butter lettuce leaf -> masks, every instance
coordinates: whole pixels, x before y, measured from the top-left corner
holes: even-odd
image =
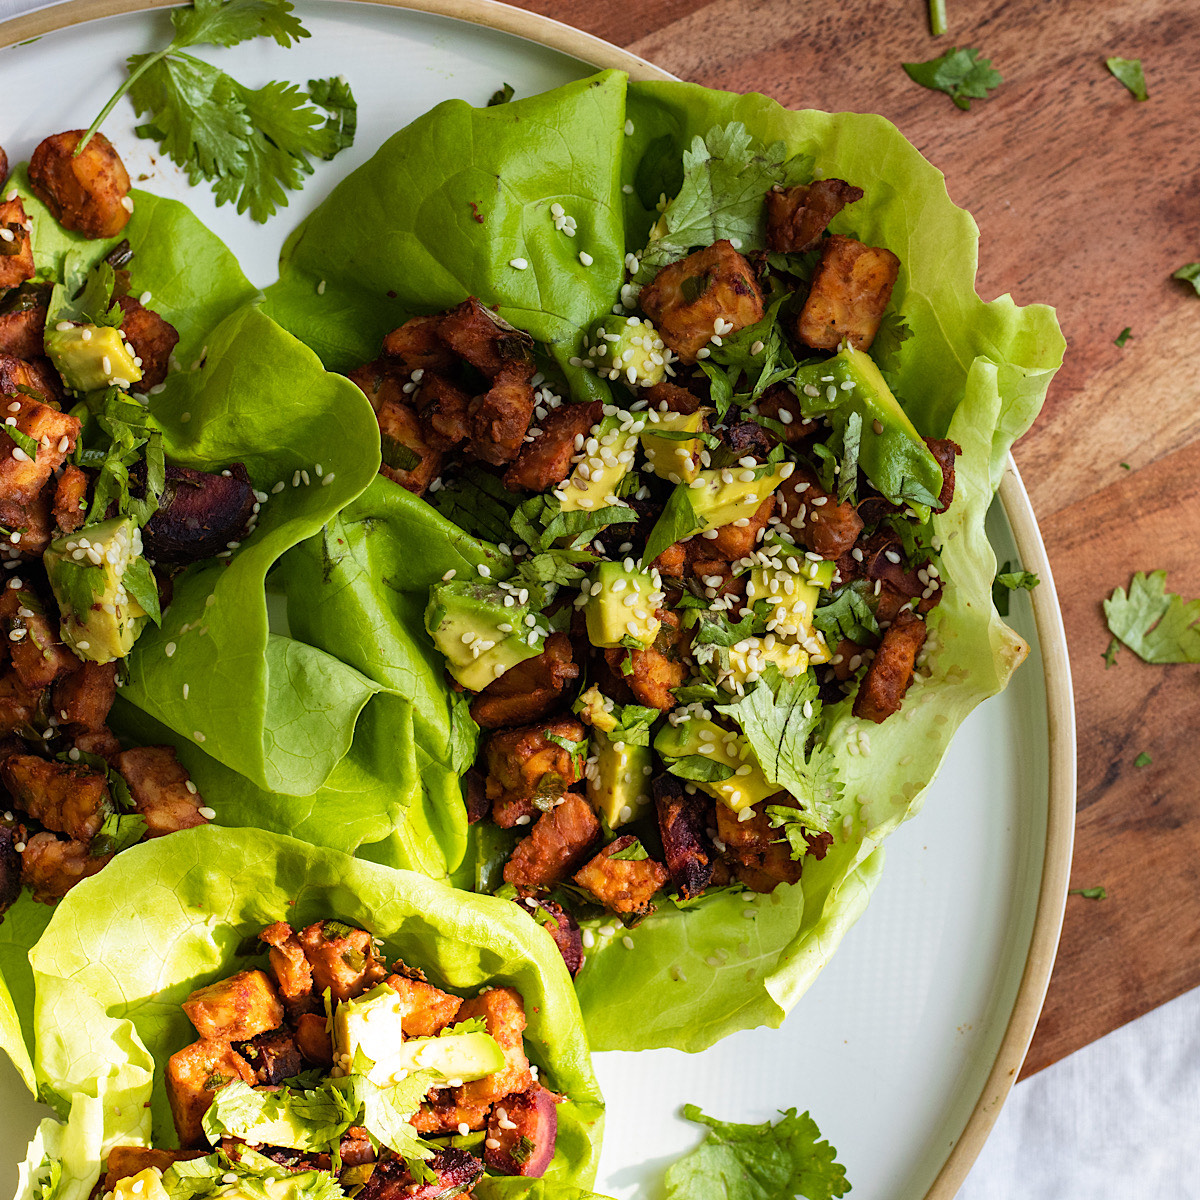
[[[57,1091],[70,1106],[70,1119],[98,1103],[100,1145],[111,1145],[115,1137],[172,1146],[176,1140],[162,1078],[169,1054],[194,1040],[195,1033],[179,1005],[193,989],[263,961],[252,950],[257,933],[267,924],[284,919],[297,927],[333,915],[380,937],[383,957],[421,967],[436,985],[471,995],[487,985],[511,985],[523,994],[528,1021],[525,1044],[543,1082],[568,1097],[558,1108],[558,1149],[539,1193],[524,1190],[525,1181],[496,1180],[478,1195],[491,1197],[584,1195],[596,1171],[603,1111],[570,978],[550,936],[516,906],[499,898],[471,896],[413,872],[397,871],[261,830],[202,827],[140,844],[114,859],[103,873],[76,886],[58,906],[45,934],[31,954],[37,997],[35,1008],[37,1081]],[[96,1154],[90,1179],[63,1200],[83,1200],[95,1179],[102,1156]]]

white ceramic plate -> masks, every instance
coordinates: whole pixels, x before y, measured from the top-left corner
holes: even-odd
[[[597,1065],[608,1102],[608,1131],[598,1189],[621,1199],[654,1195],[663,1166],[698,1140],[698,1130],[677,1118],[680,1105],[692,1101],[722,1119],[762,1121],[789,1107],[809,1109],[838,1150],[857,1195],[890,1200],[953,1196],[1019,1069],[1049,977],[1065,891],[1074,801],[1074,742],[1065,644],[1049,571],[1024,490],[1011,469],[989,524],[998,559],[1020,560],[1044,579],[1032,603],[1025,592],[1014,596],[1012,622],[1033,650],[1006,693],[987,702],[962,726],[920,816],[890,839],[886,871],[867,912],[781,1031],[741,1032],[699,1056],[670,1051],[599,1055]],[[133,113],[121,106],[105,126],[141,187],[184,199],[230,245],[252,280],[269,283],[284,234],[348,171],[367,159],[384,138],[444,98],[460,97],[481,105],[505,81],[527,96],[611,64],[651,78],[656,70],[603,43],[525,13],[468,0],[427,1],[466,20],[385,5],[301,3],[298,10],[314,37],[291,51],[253,44],[220,53],[220,63],[245,82],[346,73],[360,102],[357,145],[318,171],[288,209],[263,228],[212,204],[208,190],[189,190],[179,172],[132,135]],[[162,45],[170,36],[165,12],[107,16],[48,33],[35,43],[0,50],[4,94],[0,143],[17,163],[48,133],[86,125],[122,79],[125,56]],[[7,1194],[40,1110],[5,1062],[0,1069],[0,1191]],[[110,0],[102,5],[67,4],[34,19],[38,32],[137,4],[137,0]],[[0,26],[0,45],[27,37],[33,26]]]

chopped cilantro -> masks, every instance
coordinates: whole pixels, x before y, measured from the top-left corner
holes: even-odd
[[[489,99],[487,103],[487,107],[497,106],[508,102],[512,100],[515,93],[514,85],[505,82],[500,89],[496,90]]]
[[[1146,752],[1143,751],[1137,755],[1134,761],[1134,766],[1139,768],[1151,765],[1153,761],[1152,757]]]
[[[916,82],[929,89],[945,92],[961,110],[969,110],[971,99],[987,99],[989,93],[1002,83],[1002,76],[991,67],[991,59],[982,58],[979,49],[952,47],[947,53],[926,62],[902,64],[907,74]]]
[[[1114,344],[1119,348],[1123,348],[1132,335],[1132,331],[1131,327],[1125,327],[1114,340]]]
[[[1146,86],[1141,59],[1126,59],[1118,57],[1110,57],[1105,59],[1105,64],[1110,73],[1124,85],[1136,101],[1145,101],[1149,98]]]
[[[190,6],[171,12],[175,35],[166,47],[152,54],[133,55],[128,60],[129,75],[90,126],[76,153],[83,147],[126,93],[136,112],[148,118],[135,132],[158,143],[164,153],[184,170],[193,184],[204,178],[213,184],[217,203],[235,202],[239,212],[247,211],[261,223],[287,202],[286,190],[300,188],[304,176],[313,172],[309,157],[332,158],[353,139],[353,98],[342,80],[314,81],[311,93],[288,82],[270,82],[258,89],[246,88],[224,72],[184,50],[201,45],[229,47],[254,38],[271,37],[285,49],[308,35],[288,0],[194,0]]]
[[[1118,652],[1121,644],[1119,638],[1113,637],[1110,642],[1103,656],[1107,669],[1115,664]]]
[[[734,776],[733,767],[702,755],[685,755],[666,763],[667,770],[679,778],[699,782],[721,782]]]
[[[1008,617],[1010,607],[1010,593],[1017,589],[1030,591],[1041,584],[1036,574],[1024,570],[1012,571],[1010,562],[1006,561],[1001,568],[994,581],[992,590],[993,602],[1000,616]]]
[[[1111,633],[1147,663],[1200,663],[1200,598],[1185,601],[1180,595],[1165,592],[1166,572],[1161,570],[1148,575],[1138,572],[1132,579],[1127,592],[1119,586],[1104,603],[1106,619]]]
[[[807,1200],[835,1200],[850,1191],[844,1167],[836,1161],[836,1150],[821,1138],[820,1131],[808,1112],[798,1115],[794,1107],[782,1113],[779,1121],[755,1125],[726,1123],[707,1116],[695,1105],[684,1106],[684,1118],[708,1126],[707,1136],[700,1145],[666,1170],[664,1200]]]
[[[1090,888],[1070,889],[1069,895],[1078,895],[1084,898],[1095,900],[1107,899],[1107,893],[1105,887],[1099,886]]]
[[[929,0],[929,21],[931,35],[937,37],[947,33],[947,24],[946,0]]]
[[[529,606],[535,610],[543,610],[553,601],[560,587],[577,584],[586,574],[586,566],[596,562],[596,555],[589,551],[551,550],[531,556],[519,562],[511,582],[515,586],[529,590]]]
[[[1191,284],[1197,295],[1200,296],[1200,262],[1193,262],[1185,265],[1173,272],[1171,278]]]
[[[635,838],[628,846],[609,855],[609,859],[613,861],[641,861],[650,857],[639,840]]]
[[[834,646],[843,639],[864,645],[879,636],[880,630],[874,615],[864,596],[869,584],[860,580],[844,586],[834,592],[826,603],[816,609],[813,615],[813,627],[825,635],[830,645]]]
[[[580,741],[575,741],[553,733],[547,733],[546,736],[548,740],[566,750],[572,757],[577,773],[582,773],[583,764],[587,754],[588,742],[586,738]]]
[[[519,1165],[523,1165],[534,1153],[536,1145],[531,1138],[521,1135],[508,1154]]]
[[[850,412],[842,430],[842,454],[837,492],[839,504],[845,502],[856,492],[858,476],[858,457],[861,443],[862,419],[858,412]]]

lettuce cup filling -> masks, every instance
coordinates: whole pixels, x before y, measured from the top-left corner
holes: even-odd
[[[31,957],[36,980],[37,1083],[64,1120],[44,1122],[23,1173],[28,1189],[57,1178],[60,1196],[86,1195],[98,1180],[117,1199],[214,1195],[424,1197],[584,1196],[595,1173],[603,1111],[570,978],[556,953],[512,905],[261,831],[202,828],[133,849],[115,861],[103,880],[82,883],[60,905]]]

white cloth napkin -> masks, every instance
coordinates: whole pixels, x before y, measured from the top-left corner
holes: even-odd
[[[1106,1036],[1016,1086],[957,1200],[1096,1200],[1120,1197],[1129,1200],[1198,1200],[1200,1196],[1200,989],[1196,989]]]

